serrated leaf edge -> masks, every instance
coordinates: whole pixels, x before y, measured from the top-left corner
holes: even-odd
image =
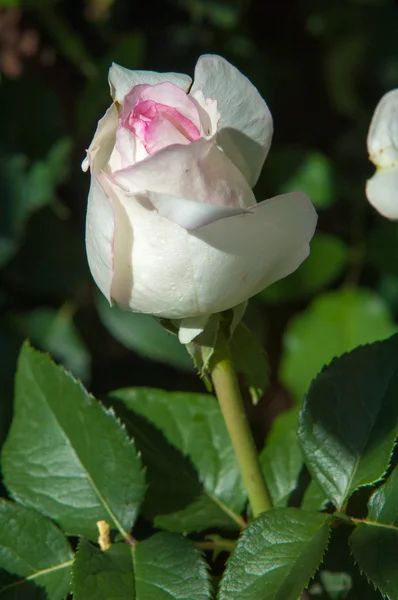
[[[142,464],[141,458],[141,454],[137,449],[134,440],[128,436],[126,425],[119,419],[112,407],[106,408],[102,402],[95,398],[95,396],[88,392],[80,380],[76,377],[62,365],[56,364],[49,353],[40,351],[36,349],[26,340],[23,344],[19,355],[16,378],[20,371],[20,360],[26,350],[33,354],[46,357],[50,361],[51,365],[63,373],[73,384],[77,385],[84,396],[96,405],[99,405],[100,409],[112,422],[116,424],[125,435],[125,440],[128,446],[133,449],[142,475],[145,476],[145,471]],[[73,448],[73,450],[87,477],[101,503],[121,534],[125,539],[129,539],[129,534],[124,528],[105,500],[77,454]],[[18,502],[18,495],[11,494],[14,499]],[[34,377],[34,370],[29,366],[31,372]],[[61,430],[63,431],[62,425],[59,425]],[[144,491],[142,502],[143,501],[145,493]],[[23,501],[19,503],[24,505]]]
[[[306,455],[302,447],[302,445],[300,433],[302,429],[302,418],[304,414],[304,406],[308,398],[309,393],[313,385],[323,373],[327,371],[332,365],[355,351],[373,346],[380,345],[398,336],[398,331],[385,339],[358,345],[354,348],[340,355],[333,358],[328,364],[324,365],[321,369],[312,379],[309,385],[308,390],[304,396],[303,403],[298,416],[298,427],[297,434],[305,466],[311,474],[312,479],[314,479],[325,494],[329,502],[338,509],[340,510],[356,491],[365,487],[370,487],[378,484],[384,479],[391,465],[394,451],[398,444],[398,434],[393,443],[388,463],[386,469],[380,477],[373,481],[366,483],[360,485],[350,493],[345,495],[341,503],[337,504],[330,497],[313,473],[306,461]]]
[[[240,541],[244,536],[248,534],[248,530],[243,530],[237,539],[235,548],[230,554],[226,562],[224,571],[221,578],[219,583],[219,587],[216,600],[221,600],[220,595],[221,587],[224,580],[227,569],[228,564],[232,559],[238,547]],[[331,526],[332,516],[330,514],[328,531],[328,535],[324,549],[320,560],[318,566],[314,570],[312,574],[309,578],[306,586],[304,586],[301,592],[307,589],[310,582],[313,577],[320,567],[322,563],[330,541],[331,535]],[[319,532],[321,528],[325,526],[328,521],[324,520],[326,521],[318,531]],[[261,518],[261,515],[255,519]],[[303,511],[308,513],[309,511]],[[319,514],[318,512],[313,514]],[[301,510],[300,508],[296,510]]]
[[[389,600],[389,598],[373,581],[361,567],[359,563],[356,559],[355,554],[351,545],[350,541],[352,536],[354,532],[352,532],[348,539],[348,544],[350,556],[352,557],[354,565],[356,565],[361,575],[365,577],[366,581],[372,586],[375,591],[379,591],[383,598],[387,600]]]

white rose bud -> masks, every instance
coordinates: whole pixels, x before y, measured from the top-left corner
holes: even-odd
[[[86,227],[86,244],[89,265],[95,282],[110,303],[116,302],[121,308],[179,321],[179,339],[186,344],[202,331],[211,314],[236,307],[267,286],[295,270],[307,256],[316,223],[316,213],[309,199],[301,193],[285,194],[257,204],[251,188],[257,180],[271,143],[273,127],[269,109],[255,87],[234,67],[220,56],[204,55],[197,61],[194,83],[188,75],[128,70],[114,63],[108,76],[114,102],[100,122],[83,164],[84,169],[90,168],[91,178]]]
[[[392,220],[398,220],[398,88],[384,95],[377,106],[370,125],[367,142],[370,161],[376,166],[376,172],[372,178],[367,181],[366,194],[369,201],[380,214]]]

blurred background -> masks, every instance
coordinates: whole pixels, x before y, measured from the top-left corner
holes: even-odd
[[[319,225],[309,258],[296,273],[252,298],[245,320],[267,351],[271,367],[270,387],[256,408],[248,405],[258,440],[262,440],[275,414],[300,401],[309,384],[325,362],[362,343],[387,337],[395,332],[398,313],[398,226],[383,219],[368,205],[364,192],[366,179],[374,172],[367,158],[366,137],[372,113],[382,94],[398,85],[398,9],[392,0],[286,0],[278,3],[261,0],[84,0],[0,0],[0,441],[4,439],[12,412],[12,389],[17,356],[22,340],[28,336],[36,347],[49,352],[99,397],[116,387],[142,385],[169,389],[205,391],[182,347],[151,318],[110,309],[90,278],[84,248],[84,226],[89,177],[79,169],[99,118],[110,103],[107,72],[112,60],[128,68],[191,73],[200,53],[220,53],[251,79],[268,103],[274,118],[274,142],[255,191],[258,201],[286,191],[300,190],[308,194],[319,212]]]

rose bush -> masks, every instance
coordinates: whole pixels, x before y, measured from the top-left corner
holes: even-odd
[[[82,168],[91,170],[91,184],[88,201],[86,242],[89,265],[95,281],[110,303],[115,302],[123,308],[179,321],[181,341],[187,342],[200,332],[211,314],[236,307],[267,286],[295,270],[307,256],[316,221],[316,214],[308,197],[298,193],[285,194],[257,204],[252,189],[257,180],[270,146],[273,128],[269,109],[257,90],[237,69],[219,56],[203,55],[196,64],[194,83],[188,75],[128,70],[115,64],[110,69],[109,79],[113,104],[100,121]]]
[[[384,95],[377,106],[371,122],[367,141],[369,158],[376,167],[376,172],[372,178],[368,180],[366,188],[367,198],[377,211],[389,219],[398,220],[398,89],[391,91]]]

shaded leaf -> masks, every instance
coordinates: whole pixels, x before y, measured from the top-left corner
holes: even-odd
[[[197,498],[203,490],[196,470],[188,457],[184,455],[168,442],[163,433],[144,417],[127,409],[124,404],[112,398],[112,403],[116,413],[122,420],[140,452],[143,464],[146,469],[146,478],[149,483],[141,511],[147,518],[152,519],[160,514],[165,514],[183,509]]]
[[[134,522],[145,491],[144,478],[139,457],[132,442],[111,411],[107,411],[76,381],[60,367],[55,366],[49,358],[25,344],[20,355],[16,379],[16,391],[14,419],[3,450],[2,463],[5,483],[12,496],[23,504],[33,507],[55,520],[70,534],[83,535],[92,539],[97,537],[96,521],[104,519],[126,536]]]
[[[284,354],[281,366],[281,379],[300,401],[304,395],[312,380],[325,364],[329,363],[333,358],[351,350],[357,346],[386,338],[396,332],[396,327],[393,322],[386,305],[380,297],[364,289],[344,289],[320,295],[309,308],[290,322],[284,336]]]
[[[0,582],[0,598],[24,598],[45,597],[40,590],[35,591],[33,584],[45,588],[48,600],[63,600],[69,591],[73,553],[63,533],[49,520],[33,510],[4,500],[0,500],[0,568],[23,579],[12,579],[6,583]]]
[[[348,573],[340,572],[335,573],[330,571],[323,571],[323,569],[320,573],[320,579],[322,583],[323,588],[329,596],[331,600],[342,600],[346,598],[347,594],[352,587],[352,577]]]
[[[76,376],[84,381],[88,379],[90,371],[90,355],[73,321],[73,315],[70,307],[66,305],[59,310],[44,308],[37,309],[29,313],[17,315],[13,318],[13,323],[22,336],[29,339],[43,350],[48,352]]]
[[[384,484],[377,490],[373,494],[369,502],[369,506],[368,519],[374,521],[398,526],[398,467],[395,467],[395,469]]]
[[[311,480],[310,484],[305,491],[301,507],[303,510],[314,511],[319,510],[323,510],[329,502],[327,497],[322,489],[315,480]]]
[[[75,560],[73,566],[72,591],[74,600],[108,600],[112,598],[119,600],[133,600],[137,597],[135,591],[135,581],[131,547],[123,543],[114,544],[106,551],[101,550],[82,538],[79,543]]]
[[[28,161],[26,157],[20,154],[14,154],[0,157],[0,195],[2,199],[0,207],[0,266],[6,263],[17,249],[19,243],[19,239],[32,212],[37,210],[48,204],[52,203],[56,198],[56,188],[63,180],[69,165],[69,157],[71,149],[71,141],[64,138],[56,142],[44,159],[36,161],[28,168]]]
[[[246,497],[237,462],[217,401],[209,395],[181,393],[172,393],[150,388],[122,389],[112,393],[111,400],[120,400],[131,412],[131,420],[140,450],[139,426],[134,425],[134,414],[144,418],[161,432],[172,446],[190,460],[197,473],[200,489],[192,479],[192,470],[185,464],[181,473],[178,468],[179,464],[169,460],[169,467],[164,463],[168,450],[163,442],[152,450],[152,461],[156,459],[156,452],[167,471],[162,474],[163,480],[167,475],[175,482],[172,494],[182,487],[184,495],[190,489],[201,494],[193,503],[183,508],[183,514],[165,515],[169,507],[166,499],[164,507],[162,497],[153,498],[151,511],[157,510],[155,524],[162,527],[183,532],[206,528],[211,525],[228,526],[234,528],[242,521],[239,515],[245,505]],[[158,479],[157,471],[148,464],[149,489],[163,484]],[[176,482],[176,474],[180,475],[180,483]],[[154,441],[162,442],[158,435]],[[151,485],[151,472],[155,478]]]
[[[398,404],[396,400],[398,388],[398,334],[388,340],[361,347],[334,361],[325,369],[312,384],[301,412],[299,436],[306,463],[313,477],[331,501],[340,508],[358,487],[373,483],[382,477],[388,466],[398,430]]]
[[[36,161],[31,167],[26,177],[27,199],[27,209],[30,211],[37,210],[57,199],[55,193],[57,187],[65,178],[68,172],[70,164],[70,156],[72,148],[72,143],[70,139],[66,138],[62,138],[56,142],[44,160]]]
[[[182,600],[205,600],[211,598],[211,585],[204,560],[188,540],[169,533],[158,533],[147,540],[137,543],[132,547],[122,544],[115,544],[105,551],[101,551],[85,540],[81,540],[74,566],[73,587],[75,600],[108,600],[112,598],[119,600],[165,600],[169,598],[178,598]]]
[[[260,455],[260,460],[267,485],[271,495],[274,506],[286,506],[290,494],[296,487],[298,478],[304,463],[297,435],[298,421],[298,414],[296,410],[291,410],[280,415],[274,422],[270,433],[267,439],[265,447]]]
[[[166,600],[171,597],[183,600],[207,600],[212,597],[211,584],[206,564],[201,555],[193,546],[191,542],[177,535],[163,532],[155,535],[148,539],[137,544],[134,549],[134,565],[136,578],[137,600]]]
[[[355,558],[360,568],[370,581],[376,586],[391,600],[398,598],[398,560],[397,556],[398,540],[398,466],[384,484],[374,492],[369,502],[368,519],[358,526],[350,537],[350,545]]]
[[[333,186],[333,175],[330,160],[323,154],[317,151],[311,151],[306,154],[301,164],[297,170],[292,176],[280,189],[281,192],[287,193],[293,190],[307,194],[311,199],[317,209],[323,209],[333,204],[335,197]]]
[[[267,511],[252,521],[239,540],[235,551],[231,556],[220,585],[219,600],[297,600],[320,564],[329,539],[330,515],[311,513],[292,508],[280,508]]]
[[[231,510],[225,503],[219,502],[217,496],[204,490],[199,496],[183,509],[169,514],[159,514],[155,517],[154,522],[155,526],[161,529],[173,532],[186,534],[195,531],[218,528],[231,530],[243,527],[244,523],[239,514]]]
[[[261,397],[265,392],[268,386],[269,380],[269,367],[266,354],[264,349],[250,330],[240,321],[234,332],[230,342],[230,347],[236,371],[242,375],[251,395],[253,403],[257,404]]]
[[[152,316],[124,311],[116,306],[110,307],[103,295],[98,294],[96,303],[99,315],[104,325],[115,338],[127,348],[136,352],[141,355],[153,360],[172,366],[188,370],[193,369],[191,360],[184,346],[179,342],[177,337],[167,332]]]
[[[356,562],[363,573],[389,600],[397,600],[398,596],[398,561],[397,557],[398,539],[398,527],[386,526],[369,522],[365,522],[357,526],[350,538],[350,546]]]

